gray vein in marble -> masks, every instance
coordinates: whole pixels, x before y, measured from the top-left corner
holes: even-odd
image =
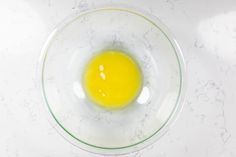
[[[194,47],[196,48],[200,48],[201,49],[205,47],[203,43],[200,43],[200,42],[197,38],[194,42]]]
[[[219,112],[216,116],[216,120],[217,120],[214,125],[218,128],[219,128],[219,136],[220,136],[223,143],[225,144],[229,141],[231,137],[231,133],[228,131],[227,127],[226,123],[227,124],[225,116],[225,109],[224,111],[225,105],[225,95],[224,91],[220,85],[215,82],[211,80],[208,81],[195,90],[196,97],[198,101],[203,102],[209,103],[213,104],[217,106],[219,110]],[[201,122],[205,120],[207,115],[203,114],[197,114],[196,117],[200,118]],[[215,95],[212,95],[213,93]],[[210,96],[211,94],[211,97],[208,96]],[[215,97],[212,97],[213,96]]]
[[[74,0],[74,2],[72,8],[72,9],[76,9],[78,4],[78,0]]]
[[[165,0],[166,3],[169,4],[171,10],[174,10],[175,9],[175,5],[173,1],[171,0]]]
[[[51,0],[48,0],[48,7],[51,7],[52,3],[51,4]]]
[[[78,9],[83,10],[88,9],[89,4],[88,4],[87,0],[80,0],[80,1],[78,5]]]
[[[145,45],[148,50],[152,51],[153,49],[152,45],[149,43],[148,35],[151,33],[153,33],[153,29],[152,28],[150,29],[143,34],[143,37],[145,41]]]

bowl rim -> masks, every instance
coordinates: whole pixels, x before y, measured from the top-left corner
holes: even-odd
[[[130,153],[135,152],[148,146],[152,144],[165,134],[169,128],[177,118],[177,117],[182,109],[186,87],[186,79],[185,72],[186,74],[185,64],[182,52],[179,45],[173,35],[165,25],[156,17],[142,10],[138,10],[130,7],[125,6],[121,6],[115,5],[117,6],[110,6],[90,8],[76,13],[71,15],[66,18],[60,23],[56,27],[49,36],[46,41],[41,51],[38,63],[39,67],[38,70],[41,92],[44,100],[45,108],[47,115],[46,115],[49,122],[62,137],[75,146],[86,151],[97,154],[110,155],[118,155]],[[48,49],[55,36],[65,27],[78,18],[90,13],[96,13],[94,12],[105,11],[103,10],[121,11],[138,16],[149,22],[162,32],[168,40],[172,47],[175,53],[178,62],[180,73],[180,88],[179,88],[177,100],[173,109],[170,115],[166,121],[162,125],[162,126],[151,135],[146,138],[145,139],[130,145],[119,147],[102,147],[91,144],[88,143],[79,139],[74,135],[67,130],[57,119],[53,112],[47,99],[46,92],[44,86],[44,75],[45,63],[47,55]]]

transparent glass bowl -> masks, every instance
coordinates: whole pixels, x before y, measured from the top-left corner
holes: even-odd
[[[42,52],[41,63],[41,80],[43,95],[46,102],[52,124],[63,137],[76,146],[90,152],[102,154],[122,154],[132,152],[140,149],[152,143],[156,140],[167,130],[169,125],[175,118],[177,113],[181,107],[183,97],[184,67],[182,55],[178,45],[165,26],[158,20],[146,14],[123,8],[101,8],[83,12],[78,15],[68,19],[53,31],[45,45]],[[107,110],[94,105],[84,93],[82,81],[83,70],[88,60],[95,55],[105,49],[117,49],[126,52],[136,60],[140,66],[144,77],[142,90],[137,99],[127,107],[120,110]]]

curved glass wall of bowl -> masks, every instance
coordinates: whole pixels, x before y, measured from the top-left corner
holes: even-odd
[[[47,42],[43,51],[42,68],[42,81],[43,93],[54,124],[61,134],[65,137],[72,143],[81,148],[94,153],[113,154],[118,154],[130,152],[137,150],[155,141],[161,134],[164,130],[165,126],[171,121],[179,108],[183,85],[183,62],[181,53],[176,42],[169,34],[164,26],[157,20],[153,21],[149,19],[141,14],[125,9],[103,8],[85,12],[63,24],[57,29],[56,29]],[[117,49],[126,52],[136,60],[141,68],[144,77],[142,90],[137,99],[128,106],[119,110],[107,110],[99,107],[93,104],[86,95],[83,88],[82,77],[84,68],[89,59],[106,49]]]

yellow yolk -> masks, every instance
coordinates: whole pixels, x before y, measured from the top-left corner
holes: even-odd
[[[110,109],[116,109],[124,107],[130,103],[136,98],[140,91],[142,84],[142,74],[140,69],[137,63],[130,56],[123,52],[116,50],[108,50],[99,54],[90,60],[87,65],[84,72],[83,80],[85,90],[90,99],[97,104],[102,107]]]

